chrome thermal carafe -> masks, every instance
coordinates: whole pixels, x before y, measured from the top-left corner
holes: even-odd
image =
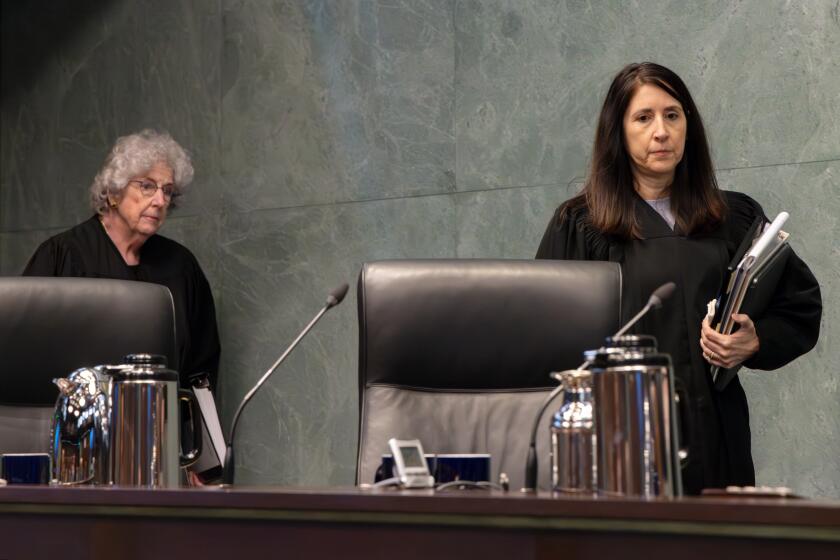
[[[676,420],[674,380],[670,357],[657,352],[655,337],[629,335],[616,338],[608,338],[605,347],[584,353],[591,362],[590,370],[592,375],[591,389],[594,406],[594,423],[596,435],[596,450],[597,488],[599,493],[607,495],[652,497],[661,496],[669,497],[681,495],[682,489],[679,462],[679,441]]]
[[[196,461],[201,451],[201,429],[198,404],[193,394],[185,390],[178,390],[178,372],[166,369],[166,357],[146,354],[133,354],[124,358],[128,367],[113,373],[111,381],[112,404],[109,418],[111,438],[110,446],[111,482],[116,485],[161,488],[178,488],[180,480],[180,467],[189,465]],[[195,448],[186,454],[181,453],[179,403],[182,399],[190,404]]]
[[[592,392],[591,388],[592,376],[588,370],[569,370],[555,373],[551,376],[559,381],[563,388],[563,401],[561,407],[553,417],[550,429],[551,445],[552,489],[563,492],[592,493],[596,491],[597,473],[595,458],[596,436],[594,426]]]

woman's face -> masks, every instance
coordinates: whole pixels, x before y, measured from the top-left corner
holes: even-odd
[[[120,220],[124,222],[131,232],[145,237],[149,237],[157,232],[165,220],[171,199],[165,193],[171,193],[174,188],[174,174],[170,166],[162,162],[156,164],[144,174],[132,178],[122,192],[116,207],[112,209]]]
[[[625,113],[623,120],[625,143],[636,178],[665,179],[670,183],[673,179],[675,169],[683,156],[687,123],[683,108],[678,101],[661,88],[648,84],[643,84],[632,97]]]

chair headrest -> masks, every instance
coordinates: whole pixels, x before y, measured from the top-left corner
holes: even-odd
[[[140,352],[166,355],[171,369],[178,369],[175,335],[174,307],[171,294],[166,287],[150,283],[96,278],[63,278],[8,277],[0,279],[0,397],[0,403],[15,405],[53,405],[58,393],[51,380],[68,374],[80,367],[120,362],[126,354]]]
[[[620,314],[621,272],[617,264],[604,262],[511,260],[402,260],[365,263],[358,281],[358,308],[360,347],[360,388],[372,383],[447,390],[501,390],[552,387],[549,372],[577,367],[583,360],[582,351],[600,346],[605,337],[617,330]]]

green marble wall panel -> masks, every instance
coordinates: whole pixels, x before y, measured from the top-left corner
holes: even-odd
[[[840,155],[837,77],[840,73],[840,38],[837,2],[826,0],[793,3],[767,0],[702,2],[654,1],[585,3],[570,1],[466,0],[455,5],[457,189],[550,184],[584,174],[598,111],[612,76],[626,63],[653,60],[674,69],[685,80],[704,116],[712,141],[717,167],[724,168],[835,159]]]
[[[736,170],[720,173],[721,187],[744,192],[758,200],[771,218],[781,211],[788,211],[791,215],[784,229],[791,233],[791,245],[809,266],[820,283],[824,308],[819,342],[814,350],[781,369],[770,372],[748,371],[741,376],[750,403],[754,458],[758,483],[788,486],[807,496],[840,496],[840,386],[836,377],[840,368],[840,333],[836,326],[840,318],[840,160],[822,163],[786,165]]]
[[[218,208],[219,146],[219,70],[221,22],[217,3],[200,0],[172,3],[166,0],[139,2],[128,1],[91,3],[94,7],[70,13],[58,3],[36,2],[28,6],[3,2],[3,66],[17,69],[24,77],[32,66],[39,71],[28,88],[20,89],[9,82],[19,77],[4,75],[0,153],[2,188],[0,192],[0,228],[11,231],[69,226],[89,216],[87,189],[117,136],[148,127],[168,129],[194,156],[198,184],[185,213],[204,213]],[[54,41],[49,32],[62,29],[62,24],[71,26],[44,59],[38,58],[38,43]]]
[[[223,111],[222,143],[227,203],[238,210],[288,207],[302,205],[454,191],[455,148],[453,126],[453,65],[452,0],[375,2],[367,1],[326,2],[262,1],[250,2],[224,1]]]
[[[41,243],[51,236],[61,232],[64,228],[59,229],[11,232],[0,232],[0,276],[11,276],[20,274],[34,252]]]
[[[258,394],[243,415],[237,438],[238,465],[237,480],[246,483],[321,484],[352,484],[355,474],[358,388],[357,365],[358,344],[355,285],[362,262],[393,258],[427,258],[452,256],[455,252],[454,205],[450,196],[429,196],[382,201],[229,214],[221,225],[220,263],[222,279],[221,333],[224,344],[221,382],[225,416],[231,419],[237,404],[319,309],[331,289],[346,281],[352,288],[343,304],[330,312]]]
[[[455,196],[457,213],[458,243],[456,257],[461,258],[494,258],[533,259],[544,231],[557,205],[576,193],[580,185],[570,184],[524,188],[500,189],[461,193]]]

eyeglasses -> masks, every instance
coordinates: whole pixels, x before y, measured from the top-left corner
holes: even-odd
[[[129,183],[137,183],[141,193],[144,197],[151,198],[155,195],[159,188],[163,194],[164,200],[169,202],[180,194],[176,192],[176,187],[172,184],[160,185],[149,179],[137,179],[133,180],[130,180]]]

